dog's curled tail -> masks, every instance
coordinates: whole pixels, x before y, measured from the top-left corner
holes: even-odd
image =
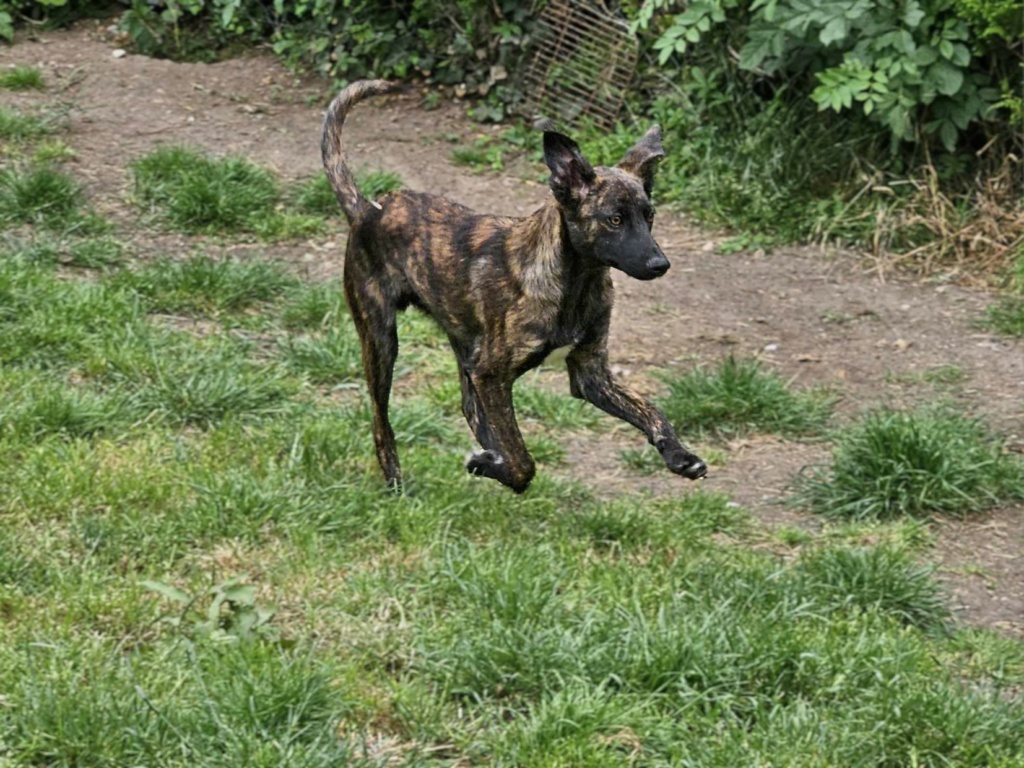
[[[368,96],[385,93],[397,87],[397,83],[384,80],[355,81],[345,88],[333,99],[326,112],[321,146],[323,162],[328,179],[350,223],[354,221],[365,207],[367,201],[359,191],[352,173],[346,163],[346,158],[341,139],[343,123],[351,107]]]

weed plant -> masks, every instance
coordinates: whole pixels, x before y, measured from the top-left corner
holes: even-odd
[[[1000,445],[981,422],[946,409],[925,409],[906,412],[883,409],[871,413],[837,433],[830,464],[807,469],[797,480],[792,502],[821,514],[861,520],[873,520],[907,516],[925,517],[935,514],[964,515],[990,507],[1002,501],[1024,498],[1024,465],[1002,451]]]
[[[831,399],[821,391],[795,392],[773,371],[766,370],[754,360],[737,360],[730,356],[711,369],[698,368],[683,375],[665,378],[669,393],[660,403],[671,422],[680,430],[725,436],[755,432],[772,433],[790,436],[803,436],[820,434],[831,413]]]

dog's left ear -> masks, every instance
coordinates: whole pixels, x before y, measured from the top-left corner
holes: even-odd
[[[658,160],[665,155],[662,145],[661,127],[655,123],[646,133],[626,154],[618,164],[618,168],[638,178],[641,182],[647,195],[651,195]]]
[[[551,172],[550,185],[555,197],[563,206],[572,207],[584,199],[596,182],[596,175],[591,165],[583,156],[577,144],[567,136],[554,131],[544,131],[544,153],[545,161]]]

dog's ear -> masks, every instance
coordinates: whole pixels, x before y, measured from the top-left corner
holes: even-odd
[[[550,185],[556,199],[564,206],[573,206],[582,201],[593,187],[596,180],[596,175],[591,165],[583,156],[577,144],[570,138],[560,133],[552,131],[544,131],[544,153],[545,161],[551,172]]]
[[[661,128],[656,123],[647,132],[625,155],[617,167],[636,177],[642,182],[645,191],[650,197],[653,187],[654,177],[658,160],[665,155],[662,145]]]

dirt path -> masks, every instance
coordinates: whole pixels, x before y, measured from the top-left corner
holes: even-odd
[[[991,297],[952,285],[879,279],[853,254],[798,248],[728,255],[715,253],[713,237],[671,214],[661,214],[658,238],[674,266],[663,280],[639,284],[617,274],[617,300],[612,337],[612,359],[642,390],[656,388],[655,370],[713,362],[724,355],[757,356],[799,386],[826,385],[841,394],[840,415],[846,418],[879,403],[899,405],[948,398],[1024,444],[1024,345],[981,332],[975,324]],[[86,181],[93,204],[119,222],[129,222],[127,163],[161,143],[190,144],[218,152],[242,154],[288,178],[306,178],[320,171],[318,147],[325,82],[295,78],[266,53],[212,65],[175,63],[131,55],[116,59],[97,24],[89,24],[0,47],[0,67],[21,63],[40,67],[50,88],[43,94],[0,93],[0,105],[32,108],[63,103],[71,106],[68,142],[78,153],[71,170]],[[543,185],[511,176],[475,175],[449,162],[452,138],[464,143],[491,129],[472,124],[456,104],[424,112],[414,94],[379,99],[358,108],[345,128],[354,163],[398,172],[411,188],[442,193],[480,210],[513,215],[531,212],[548,193]],[[1024,509],[999,510],[977,521],[936,523],[934,553],[965,620],[1024,635]],[[827,456],[827,446],[758,439],[727,446],[728,461],[707,482],[707,488],[727,492],[767,524],[813,527],[820,523],[776,504],[792,473]],[[642,445],[635,434],[617,431],[599,440],[580,440],[570,449],[570,470],[610,494],[626,484],[660,494],[680,493],[680,481],[669,475],[637,476],[622,466],[618,450]],[[311,277],[338,275],[343,235],[285,244],[202,245],[207,250],[228,249],[293,262]],[[189,251],[198,244],[184,235],[123,234],[140,255]]]

